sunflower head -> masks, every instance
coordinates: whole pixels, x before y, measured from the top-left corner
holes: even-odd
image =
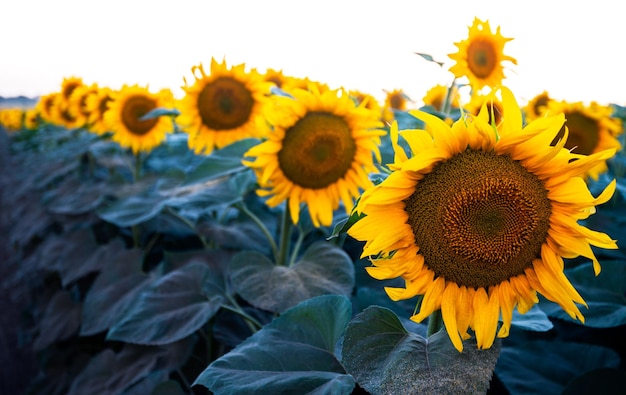
[[[566,137],[555,144],[551,144],[564,122],[563,114],[544,117],[523,127],[521,111],[511,92],[505,88],[500,88],[504,115],[498,128],[491,125],[485,104],[478,115],[456,121],[451,127],[433,115],[418,111],[410,111],[427,125],[429,131],[411,130],[400,132],[394,124],[390,131],[395,152],[392,173],[381,183],[365,191],[355,210],[366,215],[347,231],[352,236],[365,242],[362,256],[370,258],[373,264],[367,271],[376,279],[404,278],[405,288],[386,288],[389,297],[396,301],[423,295],[419,311],[412,319],[419,322],[440,308],[447,332],[456,348],[462,350],[462,340],[471,337],[469,330],[473,330],[479,348],[490,348],[496,336],[507,337],[515,307],[523,314],[538,302],[538,293],[557,303],[573,318],[584,319],[576,304],[585,302],[563,274],[564,258],[583,256],[592,260],[597,274],[600,268],[591,246],[616,249],[616,242],[605,234],[588,229],[577,222],[595,212],[595,206],[608,201],[616,188],[614,181],[596,198],[591,195],[582,177],[591,168],[615,154],[615,148],[587,156],[574,153],[563,147]],[[408,155],[397,143],[399,133],[408,144],[412,155]],[[498,331],[499,317],[503,323]]]
[[[484,108],[488,118],[488,124],[497,126],[502,123],[504,108],[502,101],[499,96],[495,94],[498,91],[493,91],[486,95],[475,93],[470,99],[469,103],[464,106],[465,110],[470,114],[475,116],[479,114],[482,109]]]
[[[109,131],[108,127],[105,123],[104,119],[104,115],[113,99],[113,91],[107,87],[99,87],[94,93],[86,98],[86,105],[89,115],[88,122],[90,131],[91,131],[97,134],[103,134]]]
[[[525,115],[526,122],[529,122],[540,117],[544,114],[547,109],[549,102],[552,101],[547,91],[543,91],[542,93],[535,96],[523,107],[523,111]]]
[[[245,155],[248,159],[244,163],[255,170],[260,188],[259,195],[268,197],[266,203],[272,208],[287,200],[293,224],[298,222],[301,202],[307,205],[314,226],[329,226],[332,222],[333,212],[342,202],[348,212],[352,209],[354,200],[360,190],[372,185],[367,174],[374,170],[373,156],[380,158],[378,146],[383,133],[377,113],[367,109],[364,105],[358,106],[345,92],[329,90],[320,93],[316,85],[310,85],[310,90],[293,90],[290,96],[273,96],[274,105],[268,108],[266,116],[272,127],[266,141],[250,149]]]
[[[385,91],[385,100],[383,106],[383,110],[382,117],[385,122],[391,122],[395,117],[395,111],[406,111],[411,100],[402,89],[394,89],[390,91]]]
[[[494,87],[501,84],[504,77],[502,62],[507,61],[517,65],[516,59],[503,53],[505,43],[513,39],[503,37],[498,26],[495,33],[492,32],[488,21],[482,21],[475,17],[472,26],[469,27],[469,36],[464,40],[453,44],[458,47],[458,52],[448,55],[455,63],[449,70],[458,78],[463,77],[467,77],[472,88],[479,91],[485,86]]]
[[[347,93],[353,98],[357,106],[364,106],[368,109],[378,114],[381,114],[382,108],[379,102],[375,97],[370,94],[366,93],[356,90],[352,90]]]
[[[75,89],[83,85],[83,81],[82,78],[71,76],[73,77],[68,77],[64,78],[62,82],[60,94],[65,100],[69,100],[71,96]]]
[[[563,113],[565,117],[565,123],[555,138],[553,144],[565,137],[565,128],[569,132],[565,144],[566,148],[577,154],[587,155],[610,149],[620,150],[621,145],[617,137],[623,132],[621,120],[612,117],[613,111],[611,107],[593,103],[586,105],[580,102],[552,101],[548,103],[546,111],[550,113]],[[608,170],[605,160],[588,171],[587,176],[597,181],[600,174]]]
[[[181,99],[179,107],[181,113],[177,120],[183,130],[189,134],[188,146],[197,153],[209,154],[215,147],[220,148],[242,139],[250,137],[262,137],[267,131],[267,126],[262,117],[263,111],[272,83],[267,81],[255,70],[246,71],[245,64],[227,67],[225,60],[220,63],[212,59],[209,74],[205,73],[203,65],[195,66],[191,69],[195,79],[193,84],[184,86],[185,96]]]
[[[424,104],[432,107],[436,110],[440,112],[444,110],[444,105],[449,88],[444,85],[436,85],[428,90],[422,100]],[[450,109],[458,109],[460,105],[459,102],[459,93],[456,85],[453,85],[450,92]]]
[[[36,105],[37,110],[38,109],[41,119],[45,122],[54,123],[53,112],[54,112],[53,108],[56,102],[56,98],[60,93],[54,92],[40,97]]]
[[[172,120],[165,116],[144,120],[140,119],[145,115],[156,108],[173,108],[173,96],[170,90],[166,89],[153,93],[146,87],[124,85],[119,91],[114,91],[107,110],[104,114],[104,118],[107,129],[113,132],[112,139],[117,142],[123,147],[131,149],[135,155],[140,152],[148,152],[162,143],[168,133],[173,129]]]

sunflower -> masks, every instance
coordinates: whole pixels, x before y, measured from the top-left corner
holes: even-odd
[[[110,88],[104,87],[99,87],[93,95],[89,95],[86,100],[86,106],[89,113],[88,124],[89,122],[89,130],[97,134],[103,134],[109,131],[108,127],[104,121],[104,114],[107,110],[109,105],[112,101],[113,92]]]
[[[38,110],[42,121],[49,123],[54,123],[54,117],[53,113],[54,113],[53,107],[55,106],[56,98],[59,94],[58,92],[54,92],[40,97],[36,105],[36,107]]]
[[[547,108],[549,102],[552,101],[547,91],[543,91],[542,93],[535,96],[523,107],[523,111],[525,115],[526,123],[543,116]]]
[[[444,85],[436,85],[428,90],[422,100],[424,104],[432,107],[436,110],[440,112],[444,110],[444,105],[446,97],[448,94],[448,87]],[[450,93],[450,109],[458,109],[460,105],[459,102],[459,93],[456,85],[453,85],[452,90]]]
[[[90,110],[87,104],[89,98],[97,93],[98,89],[96,83],[91,85],[82,85],[75,88],[67,101],[68,112],[69,111],[75,119],[80,119],[81,125],[79,126],[89,126]]]
[[[370,94],[366,93],[356,90],[351,90],[348,92],[358,106],[362,104],[366,108],[377,113],[377,114],[381,114],[382,108],[379,102],[375,97]]]
[[[293,97],[273,96],[275,107],[265,115],[273,128],[266,141],[250,149],[245,155],[252,160],[243,162],[255,170],[260,188],[257,193],[261,196],[270,196],[266,202],[272,208],[287,200],[293,224],[298,222],[301,202],[307,206],[314,226],[328,226],[332,223],[333,211],[338,208],[340,200],[348,212],[352,209],[354,198],[360,194],[359,189],[371,186],[368,173],[376,169],[373,162],[373,154],[380,160],[379,146],[380,136],[385,135],[377,113],[357,105],[344,91],[328,90],[320,92],[316,85],[311,85],[309,90],[292,90]]]
[[[509,90],[500,87],[506,116],[497,130],[489,124],[486,105],[478,116],[458,120],[451,127],[435,116],[419,111],[409,112],[429,125],[430,131],[413,130],[402,133],[412,152],[411,158],[398,145],[397,125],[390,128],[396,156],[388,179],[364,192],[355,210],[365,216],[348,230],[350,236],[365,242],[362,257],[370,256],[373,264],[367,271],[375,279],[404,278],[405,288],[385,288],[389,298],[399,300],[424,295],[418,312],[410,318],[418,323],[440,308],[448,335],[456,348],[462,352],[462,340],[470,337],[469,328],[473,329],[478,348],[490,348],[496,336],[507,337],[514,307],[523,315],[538,301],[537,292],[559,304],[571,317],[584,320],[576,304],[585,302],[565,277],[563,259],[583,256],[592,260],[596,274],[600,272],[600,266],[590,246],[615,249],[617,243],[605,234],[588,229],[577,222],[595,212],[595,206],[608,201],[615,191],[615,180],[596,198],[591,195],[582,177],[586,171],[615,154],[615,148],[587,156],[575,154],[564,148],[565,139],[550,145],[564,123],[563,114],[538,119],[523,128],[520,108]],[[500,315],[503,324],[497,329]]]
[[[12,132],[18,131],[22,128],[23,124],[24,114],[24,110],[20,108],[0,108],[0,125],[7,129],[7,131]]]
[[[104,114],[104,118],[107,129],[113,132],[112,139],[117,142],[123,147],[131,148],[134,154],[145,151],[146,153],[161,144],[167,134],[173,130],[173,125],[170,117],[163,116],[146,120],[139,119],[149,112],[157,108],[172,108],[174,101],[171,91],[165,88],[156,93],[151,92],[146,88],[136,85],[131,86],[125,85],[118,91],[113,92],[111,101],[108,109]]]
[[[483,95],[479,93],[476,93],[472,95],[469,102],[464,107],[465,111],[472,115],[478,115],[482,108],[484,107],[488,115],[488,123],[497,126],[501,125],[504,111],[504,108],[501,100],[496,93],[498,91],[493,91],[487,95]]]
[[[192,67],[192,73],[196,79],[193,85],[189,86],[186,82],[183,88],[186,93],[180,102],[179,109],[181,113],[176,121],[185,132],[189,134],[188,146],[197,153],[210,154],[215,147],[220,148],[242,139],[250,137],[261,137],[266,133],[267,127],[262,116],[263,111],[272,83],[265,81],[261,75],[255,70],[245,71],[245,63],[228,68],[225,61],[219,63],[212,58],[210,74],[206,74],[202,65]]]
[[[39,127],[41,118],[39,112],[39,110],[35,107],[24,110],[24,117],[23,121],[25,129],[30,130],[35,130]]]
[[[386,94],[382,112],[382,117],[385,122],[390,122],[395,119],[395,111],[406,111],[408,107],[408,103],[410,102],[410,98],[406,95],[402,89],[394,89],[390,91],[385,91],[385,95]]]
[[[587,155],[613,148],[618,150],[622,147],[617,137],[622,131],[622,124],[619,119],[612,117],[613,109],[609,106],[604,106],[594,102],[588,105],[578,102],[557,101],[553,100],[548,103],[546,110],[549,113],[564,113],[566,121],[563,127],[555,138],[554,143],[563,137],[567,127],[569,134],[565,143],[566,148],[577,154]],[[599,175],[608,170],[606,162],[602,161],[588,171],[587,175],[594,180],[598,180]]]
[[[503,68],[501,64],[502,61],[509,61],[514,64],[517,64],[516,59],[503,53],[505,43],[513,39],[503,37],[500,32],[500,27],[497,28],[495,34],[492,32],[488,21],[484,22],[475,17],[472,27],[469,27],[469,34],[467,39],[453,44],[458,47],[458,52],[447,55],[456,62],[449,70],[458,78],[466,75],[472,88],[479,91],[485,86],[494,87],[501,84],[504,77]]]

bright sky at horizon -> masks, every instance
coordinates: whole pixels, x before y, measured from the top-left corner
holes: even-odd
[[[574,0],[527,0],[523,2],[446,0],[426,2],[405,0],[369,1],[340,0],[294,1],[283,0],[179,1],[111,0],[105,3],[76,0],[4,0],[0,5],[0,35],[2,42],[0,61],[0,96],[38,96],[59,90],[64,77],[82,77],[85,83],[96,83],[116,89],[125,84],[149,85],[151,89],[169,88],[178,96],[182,95],[183,76],[192,83],[191,67],[203,63],[207,68],[212,58],[225,59],[228,65],[244,63],[262,72],[268,68],[282,69],[285,74],[324,82],[335,88],[357,89],[383,99],[385,90],[403,89],[418,105],[428,89],[437,84],[450,84],[453,75],[447,70],[453,63],[447,55],[456,51],[454,43],[466,38],[474,17],[489,21],[493,30],[500,25],[502,36],[514,38],[505,45],[504,53],[517,59],[518,66],[504,61],[506,79],[502,81],[523,103],[546,90],[553,99],[626,105],[626,78],[623,72],[623,50],[619,45],[623,35],[623,14],[616,10],[617,4],[609,0],[582,1]],[[417,56],[415,52],[427,53],[445,64],[442,68]]]

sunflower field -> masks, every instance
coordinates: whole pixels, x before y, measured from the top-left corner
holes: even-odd
[[[435,85],[418,101],[398,89],[388,90],[384,102],[365,92],[330,87],[324,82],[284,74],[280,69],[259,70],[212,58],[209,65],[194,65],[184,81],[183,97],[133,84],[114,89],[72,75],[63,79],[58,91],[37,98],[31,106],[0,107],[0,203],[0,295],[3,308],[4,390],[14,394],[156,394],[547,394],[622,393],[626,379],[626,251],[621,240],[626,222],[626,157],[624,153],[626,108],[616,104],[570,102],[543,92],[524,104],[506,86],[505,66],[518,63],[504,51],[509,38],[477,17],[446,62],[418,52],[423,61],[435,63],[450,73],[450,85]]]

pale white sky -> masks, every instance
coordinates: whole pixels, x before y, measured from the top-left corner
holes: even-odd
[[[420,102],[427,89],[438,83],[449,84],[453,76],[446,70],[453,64],[446,55],[457,50],[453,43],[465,39],[474,17],[489,21],[493,29],[500,25],[503,36],[515,38],[506,44],[504,53],[518,59],[517,67],[505,61],[505,83],[522,103],[546,89],[554,99],[626,104],[626,84],[623,42],[626,31],[618,2],[607,0],[531,0],[517,1],[495,0],[386,0],[382,1],[324,0],[248,0],[167,0],[109,0],[105,2],[82,0],[0,0],[0,96],[35,96],[59,90],[63,77],[80,76],[85,82],[118,88],[124,83],[146,85],[153,89],[168,87],[178,96],[182,95],[183,75],[192,80],[189,68],[200,63],[208,66],[212,56],[231,64],[245,63],[263,72],[266,68],[282,69],[285,74],[326,82],[333,88],[359,89],[382,99],[384,90],[402,89],[415,101]],[[446,63],[443,69],[416,56],[413,52],[425,52]]]

